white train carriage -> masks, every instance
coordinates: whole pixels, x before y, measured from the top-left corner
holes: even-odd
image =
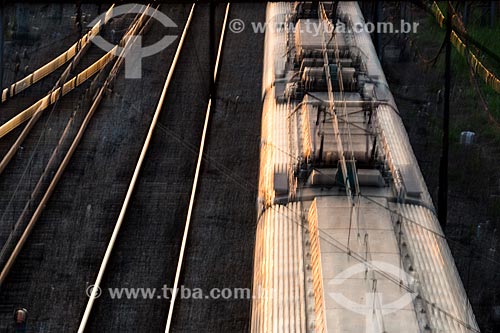
[[[251,323],[251,332],[479,332],[478,327],[446,241],[437,219],[432,202],[368,33],[334,29],[338,20],[349,29],[365,22],[356,2],[324,3],[268,3],[264,59],[262,135],[257,232],[254,273],[254,294]]]

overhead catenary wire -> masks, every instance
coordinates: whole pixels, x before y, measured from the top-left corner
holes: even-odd
[[[401,280],[397,279],[384,271],[379,269],[361,255],[355,252],[352,252],[349,247],[341,243],[323,230],[318,227],[319,237],[338,249],[347,255],[352,257],[370,267],[375,271],[383,276],[396,285],[403,288],[410,293],[417,293],[411,287],[401,284]],[[474,332],[481,332],[469,324],[448,311],[440,307],[420,294],[419,296],[427,305],[440,312],[468,330]],[[410,221],[423,228],[445,239],[444,235],[443,235],[423,226],[407,217],[402,215],[368,196],[361,194],[360,195],[388,210],[392,213],[396,214],[406,220]],[[292,222],[297,224],[305,230],[309,231],[308,227],[302,223],[303,219],[302,215],[300,215],[295,211],[285,205],[283,207],[291,212],[291,214],[297,217],[296,219],[292,219]],[[276,208],[280,205],[272,205],[267,207],[267,209],[271,209],[286,218],[290,218],[281,212]],[[339,185],[338,180],[328,175],[324,175],[331,178]],[[258,219],[259,222],[264,215],[262,211],[262,213]]]
[[[488,85],[498,93],[500,94],[500,79],[485,66],[483,64],[471,50],[467,46],[465,42],[460,37],[452,27],[450,27],[451,33],[450,41],[461,55],[469,59],[470,63],[471,63],[475,73],[481,77],[487,85]],[[436,2],[434,1],[432,5],[432,10],[441,28],[444,26],[445,16],[444,16]],[[448,15],[452,15],[450,12]]]
[[[385,277],[388,281],[402,288],[407,292],[413,294],[418,293],[408,285],[401,283],[401,280],[396,278],[395,277],[379,268],[360,254],[351,250],[323,231],[323,234],[319,233],[319,237],[330,245],[335,247],[343,253],[349,256],[371,268],[374,271]],[[480,330],[476,329],[466,322],[432,302],[425,298],[422,294],[418,294],[423,301],[434,309],[440,312],[468,330],[472,332],[480,333]],[[291,221],[300,227],[309,232],[309,227],[302,222],[302,217],[295,211],[291,210],[291,213],[297,217],[296,219],[291,218]],[[290,218],[289,216],[283,215],[273,204],[272,208],[276,213],[281,215],[286,218]],[[323,230],[318,228],[318,232]]]
[[[51,118],[54,112],[55,108],[52,108],[48,115],[47,119],[44,124],[41,135],[38,138],[35,145],[34,150],[31,154],[25,166],[20,178],[12,195],[9,200],[5,210],[1,216],[0,221],[3,221],[17,194],[29,170],[31,170],[32,163],[35,159],[38,148],[42,140],[45,136],[51,120]],[[114,51],[110,51],[96,62],[83,72],[87,71],[96,64],[101,63],[102,67],[101,68],[102,71],[107,66],[112,59],[111,54]],[[51,95],[57,96],[56,104],[60,96],[60,90],[56,90],[56,91],[47,95],[44,99],[50,99]],[[32,111],[34,112],[38,110],[33,108],[33,106],[22,112]],[[0,138],[2,134],[2,127],[9,124],[8,122],[0,127]],[[69,84],[71,84],[74,79],[72,79],[64,84],[63,87]],[[8,159],[4,159],[4,162],[8,163]],[[84,79],[80,82],[83,83]],[[10,128],[9,131],[12,129],[14,128]]]
[[[474,66],[469,57],[464,57],[467,63],[469,68],[469,76],[470,80],[474,87],[485,112],[488,118],[489,122],[497,127],[500,127],[500,124],[495,118],[490,111],[488,104],[483,94],[479,85],[475,73]],[[485,50],[472,41],[474,40],[468,35],[465,26],[461,19],[456,12],[455,8],[450,4],[450,7],[453,13],[453,17],[457,23],[459,30],[458,34],[464,36],[463,39],[465,38],[466,42],[470,43],[482,50],[489,55],[494,57],[498,61],[500,62],[500,60],[497,56],[487,49]],[[469,46],[465,43],[466,51]]]
[[[272,160],[270,160],[271,163],[265,165],[265,168],[269,170],[269,174],[271,174],[271,176],[267,175],[263,175],[262,177],[267,177],[271,179],[271,181],[270,182],[265,184],[264,186],[268,185],[272,185],[266,189],[270,192],[274,191],[273,190],[272,183],[272,168],[273,170]],[[455,315],[455,319],[457,319],[462,322],[460,323],[467,327],[469,323],[465,323],[464,321],[461,321],[461,318],[457,318]],[[455,313],[459,313],[452,310],[451,312],[447,312],[453,316]],[[276,160],[280,162],[284,160],[283,159],[281,156]],[[277,207],[278,206],[270,205],[271,209],[276,209]],[[261,165],[261,174],[262,176],[262,172],[267,172],[267,170],[263,170]],[[300,171],[296,171],[298,172],[303,171],[304,175],[306,170],[305,169],[301,169]],[[442,242],[440,241],[438,242],[440,249],[441,247]],[[272,157],[273,153],[272,152],[268,155]],[[295,150],[290,150],[292,153],[292,151],[296,154]],[[286,144],[279,141],[281,143],[285,146],[286,146]],[[266,151],[267,150],[273,150],[271,149],[267,149],[269,147],[266,147]],[[285,196],[283,196],[284,201],[286,202]],[[432,230],[432,228],[433,224],[431,223],[430,225]],[[454,278],[449,281],[455,281]],[[268,180],[264,178],[264,182]],[[279,211],[280,209],[283,213],[283,209],[280,208]],[[445,244],[444,248],[447,249],[446,245]],[[451,263],[449,262],[451,261],[447,261],[447,264]],[[445,310],[448,309],[445,305]],[[437,315],[440,316],[442,315],[438,313]],[[273,130],[269,129],[267,130],[271,131]],[[272,197],[272,194],[268,195]],[[435,237],[429,237],[432,239]],[[467,322],[470,319],[466,319]],[[310,168],[306,168],[308,169],[307,171],[309,171],[309,169]],[[276,133],[278,131],[275,129]],[[264,131],[262,132],[265,134],[266,134]],[[282,134],[283,136],[282,132],[278,132]],[[272,136],[274,134],[271,134],[271,138]],[[276,164],[274,166],[276,169]],[[281,169],[279,170],[282,170],[281,166],[280,167]],[[339,170],[338,170],[339,173],[341,171]],[[277,202],[281,202],[279,201],[274,201]],[[419,233],[417,230],[416,233]],[[450,265],[453,267],[453,264]],[[439,301],[438,304],[441,304]],[[281,112],[281,110],[277,112]],[[282,129],[279,130],[280,131],[282,131]],[[429,303],[427,304],[431,304],[431,305],[433,304]],[[426,233],[423,234],[426,236],[428,236],[424,234]],[[273,144],[273,142],[270,143]],[[265,143],[264,143],[262,144],[267,144]],[[449,320],[447,319],[446,319],[447,321]],[[455,277],[457,276],[456,274]],[[271,119],[273,119],[272,117]],[[340,165],[339,168],[340,169]],[[301,182],[300,184],[302,184]],[[290,202],[289,200],[288,202]],[[429,215],[428,217],[430,217]],[[435,224],[434,226],[436,226]],[[437,229],[439,229],[438,227]],[[444,317],[443,315],[442,317]],[[455,326],[454,324],[453,326]],[[308,166],[309,167],[309,164]],[[272,184],[269,184],[270,183]],[[425,192],[425,189],[424,190]],[[262,218],[262,215],[261,216]],[[432,300],[432,297],[431,298]]]
[[[402,222],[410,223],[423,230],[433,234],[447,241],[452,242],[458,246],[465,249],[466,247],[456,240],[448,237],[442,233],[431,229],[408,217],[395,210],[383,205],[376,200],[374,200],[372,195],[367,195],[360,191],[360,196],[387,210],[389,212],[397,216],[402,219]],[[345,186],[336,179],[336,178],[330,175],[322,173],[321,170],[322,169],[314,168],[312,169],[322,174],[323,176],[328,178],[332,180],[336,186]],[[288,152],[284,150],[270,142],[264,142],[264,144],[272,146],[275,149],[281,152],[290,156],[299,161],[299,159]],[[493,259],[487,256],[481,255],[480,257],[485,260],[489,261],[494,264],[500,266],[500,262]],[[426,209],[430,209],[427,206]]]
[[[108,10],[105,16],[104,22],[99,21],[86,35],[71,47],[67,51],[50,62],[46,64],[26,78],[13,84],[10,90],[15,91],[14,87],[31,76],[35,76],[39,81],[51,72],[45,73],[45,68],[49,68],[59,59],[65,54],[77,53],[76,55],[68,56],[67,61],[74,59],[61,75],[59,79],[46,97],[36,103],[31,107],[20,113],[25,113],[30,110],[35,114],[31,119],[15,142],[0,162],[0,174],[2,173],[28,134],[38,118],[47,106],[43,106],[42,100],[47,99],[54,104],[43,127],[42,133],[36,142],[34,150],[25,166],[20,179],[0,219],[0,222],[3,221],[16,196],[23,181],[35,158],[37,149],[45,135],[51,119],[60,97],[69,92],[72,88],[68,89],[64,88],[69,84],[96,64],[102,63],[101,71],[105,68],[111,60],[110,56],[114,49],[109,52],[69,82],[66,82],[68,77],[74,69],[80,58],[87,48],[92,37],[99,33],[101,26],[107,23],[107,19],[114,7],[113,3]],[[9,121],[0,127],[0,137],[7,133],[20,123],[11,127]],[[11,231],[9,239],[3,246],[0,252],[0,263],[12,235]],[[18,224],[15,224],[13,232],[18,228]],[[79,84],[85,82],[86,78],[81,80]],[[4,127],[8,127],[6,131],[2,131]],[[84,75],[88,78],[92,75]],[[8,91],[9,87],[3,90]],[[20,116],[14,117],[11,121]],[[43,73],[36,75],[37,72]],[[61,66],[65,63],[60,63]],[[33,108],[38,104],[38,107]]]
[[[384,271],[379,269],[372,263],[361,255],[353,251],[332,237],[322,229],[318,227],[319,237],[329,244],[340,250],[347,255],[350,256],[364,264],[383,276],[391,282],[411,293],[417,293],[411,287],[401,284],[401,280],[395,278]],[[434,309],[444,314],[460,325],[473,332],[480,332],[480,331],[472,327],[467,323],[444,309],[443,309],[427,299],[422,295],[419,296],[423,301]],[[308,226],[302,223],[303,219],[298,213],[287,206],[281,206],[290,211],[292,215],[296,216],[296,220],[292,218],[292,222],[298,225],[306,231],[309,232]],[[276,213],[288,219],[289,217],[278,210],[278,205],[272,205],[267,208],[272,210]],[[374,201],[378,204],[392,212],[388,207],[382,205],[378,202]],[[265,214],[261,214],[258,219],[258,223],[264,215]]]
[[[250,191],[253,189],[257,189],[256,185],[244,179],[240,176],[236,174],[228,167],[223,164],[206,152],[204,152],[203,157],[204,162],[208,162],[224,176],[228,179],[234,182],[234,184],[240,187],[245,190]],[[172,138],[180,144],[185,147],[185,149],[194,154],[198,154],[199,150],[199,147],[183,139],[180,135],[176,133],[160,122],[157,123],[157,128],[161,131],[166,135]],[[141,111],[135,106],[131,105],[132,108],[139,112]],[[258,134],[254,136],[258,139]],[[118,95],[118,93],[114,93]]]

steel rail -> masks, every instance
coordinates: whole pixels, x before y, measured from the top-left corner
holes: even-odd
[[[107,24],[111,12],[113,11],[115,4],[112,4],[107,11],[103,21],[99,20],[88,32],[65,51],[61,54],[25,77],[13,83],[2,90],[1,95],[0,103],[6,102],[9,99],[20,93],[52,73],[73,58],[79,49],[88,45],[89,45],[91,40],[100,33],[102,27]]]
[[[134,35],[141,26],[144,19],[144,13],[132,24],[128,33],[124,36],[125,44],[124,48],[117,59],[108,77],[103,85],[100,89],[94,101],[70,147],[54,176],[47,190],[41,200],[16,246],[10,256],[7,262],[0,273],[0,287],[2,285],[31,232],[42,213],[57,185],[83,136],[84,133],[93,115],[97,109],[110,83],[113,81],[123,62],[124,57],[129,50],[134,38],[128,38]]]
[[[180,278],[189,230],[191,219],[194,203],[203,156],[204,149],[210,116],[213,96],[210,96],[208,103],[202,135],[194,179],[190,199],[186,221],[181,246],[172,292],[172,297],[170,304],[165,331],[166,333],[170,332],[170,328],[172,323],[173,313],[177,294],[177,290]],[[219,65],[222,52],[222,48],[224,39],[228,16],[229,16],[230,3],[228,3],[226,9],[220,38],[217,53],[214,70],[214,75],[213,80],[216,82]]]
[[[19,148],[34,126],[35,125],[45,109],[40,105],[37,110],[31,118],[15,141],[6,154],[0,162],[0,175],[1,175],[13,157],[17,152]],[[78,51],[71,62],[64,71],[49,93],[51,94],[63,86],[66,82],[70,74],[86,52],[90,45],[89,43],[85,43]],[[53,111],[56,106],[57,100],[55,104],[54,102]]]
[[[25,122],[34,117],[40,117],[39,113],[43,112],[47,108],[52,105],[56,105],[61,98],[85,82],[97,73],[99,73],[110,61],[116,57],[118,45],[116,45],[104,55],[72,78],[68,79],[67,69],[61,76],[59,80],[49,92],[49,93],[27,108],[21,111],[4,123],[0,125],[0,139]],[[3,160],[0,164],[1,173],[12,156],[8,156],[16,153],[16,149],[11,149],[7,154],[8,158]],[[20,136],[22,141],[28,133],[23,130]],[[131,13],[135,7],[140,6],[136,3],[127,13]],[[91,46],[89,42],[80,48]],[[65,79],[61,84],[61,78],[66,75]],[[32,126],[29,122],[24,128]],[[134,19],[134,20],[142,14],[138,13]],[[78,61],[76,58],[80,56],[79,54],[74,58]],[[106,16],[110,13],[109,9]],[[19,144],[17,140],[15,145]],[[72,70],[76,67],[73,65]],[[55,106],[53,106],[53,111]]]
[[[78,330],[79,333],[83,333],[91,313],[95,299],[112,252],[115,243],[126,213],[133,192],[143,163],[153,135],[154,130],[158,121],[159,116],[161,112],[166,95],[169,86],[186,37],[194,12],[195,4],[193,4],[177,48],[164,85],[157,107],[137,163],[130,183],[118,218],[99,270],[97,277],[94,284]]]

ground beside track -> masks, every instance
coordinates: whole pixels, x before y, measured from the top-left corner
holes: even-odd
[[[29,332],[73,332],[77,329],[87,298],[85,291],[87,284],[94,280],[103,254],[115,222],[156,104],[175,49],[174,45],[160,53],[143,60],[143,79],[123,81],[123,72],[114,87],[113,93],[105,99],[91,122],[83,139],[46,209],[20,255],[0,293],[0,331],[12,328],[12,310],[18,306],[25,306],[29,312]],[[69,97],[59,116],[51,118],[51,128],[61,130],[65,125],[71,111],[78,103],[78,96]],[[187,16],[188,8],[182,5],[166,8],[164,12],[177,22],[183,22]],[[154,43],[164,35],[160,23],[156,22],[144,42]],[[39,149],[40,154],[50,154],[57,141],[57,135],[51,135]],[[10,223],[17,218],[19,211],[7,217]],[[26,141],[26,149],[35,142],[34,136]],[[13,191],[1,191],[3,197],[9,198]],[[34,172],[30,176],[33,186],[38,175]],[[45,116],[38,123],[44,124]],[[34,131],[41,131],[38,124]],[[10,190],[15,187],[7,182]],[[30,156],[24,156],[26,162]],[[19,160],[19,167],[24,163]]]
[[[259,163],[261,120],[261,91],[264,34],[254,33],[250,28],[238,34],[227,31],[217,94],[217,101],[208,132],[206,153],[208,160],[202,169],[193,214],[182,277],[180,284],[192,290],[199,288],[205,294],[216,288],[222,290],[252,289],[253,258],[256,220],[256,203]],[[174,313],[172,332],[249,332],[251,299],[221,299],[178,299]],[[231,19],[242,19],[248,27],[251,22],[265,22],[265,4],[231,4]]]
[[[11,329],[13,308],[24,305],[29,311],[29,332],[76,332],[87,298],[84,288],[93,283],[128,185],[176,45],[161,53],[143,60],[143,74],[148,80],[124,81],[122,74],[109,97],[105,98],[90,125],[65,174],[0,293],[0,331]],[[220,76],[217,104],[210,127],[207,154],[211,162],[203,167],[182,284],[196,288],[251,288],[255,217],[255,199],[258,174],[263,43],[264,35],[246,31],[241,34],[228,33]],[[208,10],[204,7],[199,21],[194,21],[174,78],[175,83],[167,95],[166,103],[131,204],[102,287],[141,287],[158,288],[172,283],[192,182],[208,94],[207,85],[210,75],[208,60]],[[96,303],[87,331],[110,332],[163,331],[168,310],[168,301],[161,299],[112,300],[103,295]],[[181,301],[176,305],[174,331],[248,331],[250,299],[240,300]],[[233,4],[230,17],[242,19],[246,22],[265,20],[265,4]],[[171,6],[163,11],[181,26],[188,14],[188,6]],[[61,114],[53,118],[53,128],[60,132],[68,119]],[[44,142],[42,152],[50,152],[58,137],[54,135]],[[67,113],[77,103],[76,99],[65,102]],[[217,8],[217,20],[219,27],[224,7]],[[158,34],[147,35],[153,42],[158,40]],[[34,140],[27,139],[26,146],[32,145]],[[36,175],[34,171],[31,177],[34,185]]]

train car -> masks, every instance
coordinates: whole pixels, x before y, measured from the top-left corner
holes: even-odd
[[[292,3],[269,3],[267,8],[263,87],[262,135],[256,242],[254,258],[253,296],[251,332],[480,332],[439,222],[431,199],[368,32],[363,27],[365,22],[357,2],[296,2]]]

